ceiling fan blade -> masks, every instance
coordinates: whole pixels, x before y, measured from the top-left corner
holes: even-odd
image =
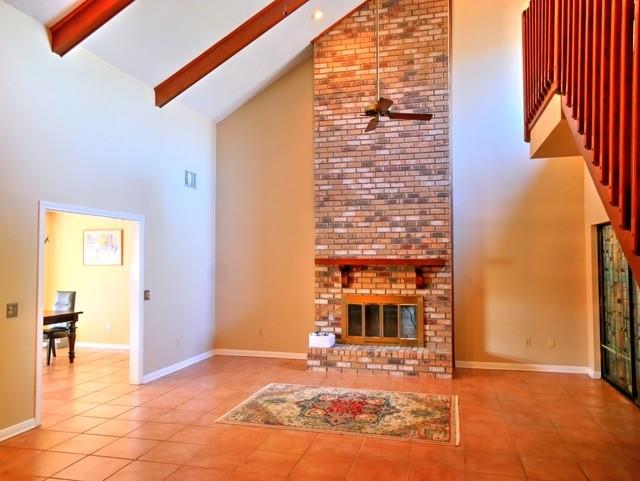
[[[373,118],[372,118],[368,124],[365,130],[365,132],[369,132],[375,130],[379,122],[379,117],[377,116]]]
[[[392,105],[393,105],[393,101],[385,98],[380,98],[377,103],[376,108],[379,112],[387,112]]]
[[[399,112],[389,112],[387,116],[391,119],[404,120],[413,120],[428,121],[433,118],[433,114],[428,113],[426,114],[411,113]]]

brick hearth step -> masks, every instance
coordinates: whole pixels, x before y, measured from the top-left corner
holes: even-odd
[[[337,344],[330,348],[307,348],[307,365],[309,370],[316,372],[336,372],[404,376],[425,376],[443,379],[452,379],[452,353],[447,351],[435,351],[431,348],[371,345]]]

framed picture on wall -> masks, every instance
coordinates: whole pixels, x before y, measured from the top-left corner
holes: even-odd
[[[84,265],[122,265],[123,256],[122,255],[122,230],[84,230],[84,236],[83,249]]]

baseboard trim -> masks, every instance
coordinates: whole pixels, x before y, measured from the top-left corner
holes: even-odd
[[[130,350],[130,344],[115,344],[103,343],[81,342],[76,342],[75,346],[79,347],[99,349],[114,350]]]
[[[557,365],[543,364],[513,363],[491,362],[465,361],[456,361],[455,366],[461,368],[500,370],[527,371],[538,372],[568,373],[573,374],[587,374],[591,376],[590,369],[584,366]]]
[[[215,355],[228,356],[253,357],[286,359],[307,360],[307,354],[305,353],[285,352],[269,351],[244,350],[234,349],[214,349]]]
[[[587,373],[591,378],[596,379],[601,379],[601,372],[600,370],[596,370],[591,368],[587,368]]]
[[[210,350],[177,363],[145,375],[142,378],[142,383],[145,384],[180,370],[211,357],[214,355],[214,351]]]
[[[6,428],[0,429],[0,442],[29,430],[35,428],[37,425],[36,419],[34,418],[29,419]]]

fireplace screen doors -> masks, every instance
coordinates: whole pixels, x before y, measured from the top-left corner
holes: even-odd
[[[343,303],[342,330],[343,342],[355,344],[373,344],[407,346],[423,346],[423,299],[418,296],[345,296]]]

